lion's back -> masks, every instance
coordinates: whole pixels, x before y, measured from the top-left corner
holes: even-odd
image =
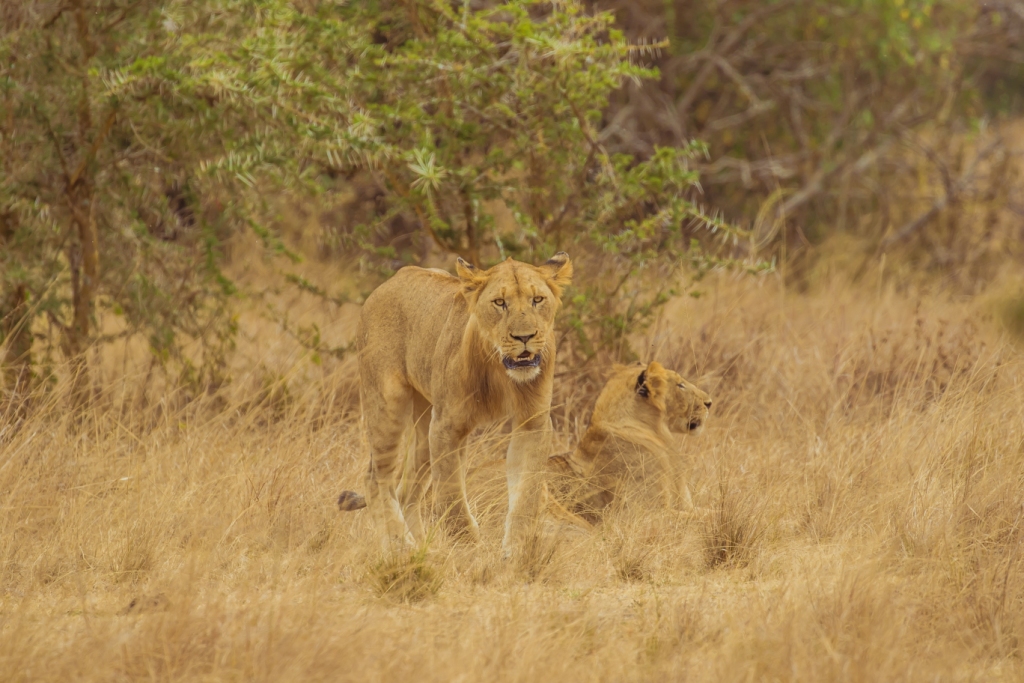
[[[445,271],[438,269],[426,269],[408,266],[399,270],[395,275],[375,289],[367,298],[361,310],[357,345],[361,347],[367,343],[367,335],[377,336],[381,334],[407,333],[418,327],[432,327],[431,323],[437,321],[438,314],[449,309],[458,290],[458,279]]]
[[[426,391],[430,364],[439,347],[458,343],[462,336],[454,328],[459,328],[465,307],[458,305],[461,300],[458,278],[442,270],[406,266],[377,288],[367,298],[361,310],[356,340],[361,365],[368,371],[412,375],[414,382]]]

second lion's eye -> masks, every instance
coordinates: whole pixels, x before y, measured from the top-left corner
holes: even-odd
[[[504,299],[494,299],[493,303],[497,306],[504,308],[506,303]]]
[[[544,297],[540,296],[533,297],[533,301],[534,305],[540,304],[540,303],[544,301]]]

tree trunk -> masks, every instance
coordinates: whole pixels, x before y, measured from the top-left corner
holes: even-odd
[[[99,280],[98,238],[95,220],[92,175],[92,148],[98,145],[107,130],[100,132],[94,130],[90,96],[90,86],[87,66],[96,52],[90,33],[88,12],[83,0],[73,2],[79,46],[82,52],[81,87],[78,111],[78,132],[76,144],[78,151],[78,167],[68,182],[66,197],[77,239],[70,241],[68,256],[72,282],[73,304],[73,318],[67,330],[67,346],[72,365],[74,402],[78,406],[85,401],[89,384],[88,369],[86,358],[94,300]],[[114,122],[110,117],[106,129]]]
[[[92,203],[91,191],[84,181],[69,192],[68,200],[72,210],[72,222],[77,239],[72,239],[68,251],[68,259],[71,275],[73,315],[70,325],[66,328],[67,350],[73,376],[73,402],[77,405],[83,404],[88,397],[89,375],[86,352],[88,348],[92,315],[99,273],[97,235],[96,225],[90,208]]]
[[[31,372],[31,355],[32,339],[30,327],[31,322],[28,312],[28,304],[26,300],[26,286],[22,284],[16,286],[0,310],[0,329],[3,333],[5,348],[3,359],[3,387],[13,397],[27,390]]]
[[[73,301],[73,318],[69,334],[69,353],[74,357],[83,354],[87,346],[90,332],[90,325],[99,272],[98,253],[98,237],[94,219],[87,207],[91,206],[91,194],[86,187],[80,192],[74,192],[70,198],[73,205],[77,205],[73,211],[73,220],[78,239],[69,248],[68,260],[71,269]]]

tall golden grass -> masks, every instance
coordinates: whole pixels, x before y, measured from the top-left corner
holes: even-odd
[[[693,491],[694,511],[665,510],[627,499],[591,534],[548,525],[546,547],[526,567],[503,564],[499,548],[504,500],[494,485],[471,489],[484,537],[477,547],[439,539],[410,557],[382,557],[374,524],[365,513],[338,513],[333,502],[341,489],[360,489],[367,456],[360,434],[352,364],[276,368],[274,387],[240,377],[234,392],[184,403],[162,395],[143,407],[124,391],[80,415],[66,414],[61,388],[0,419],[0,675],[3,681],[324,681],[969,680],[1020,680],[1024,672],[1024,356],[999,326],[996,303],[833,280],[811,293],[788,293],[775,278],[710,280],[701,298],[674,302],[638,348],[710,389],[716,404],[703,436],[681,440],[679,455]],[[553,413],[563,446],[578,438],[599,384],[600,366],[562,369]],[[500,428],[474,438],[473,460],[499,458],[507,435]]]

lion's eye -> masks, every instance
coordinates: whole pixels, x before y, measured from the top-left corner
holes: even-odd
[[[533,298],[533,304],[536,305],[541,303],[544,301],[544,297],[540,296],[537,296]]]
[[[497,306],[503,308],[505,307],[506,303],[504,299],[496,299],[492,302]]]

